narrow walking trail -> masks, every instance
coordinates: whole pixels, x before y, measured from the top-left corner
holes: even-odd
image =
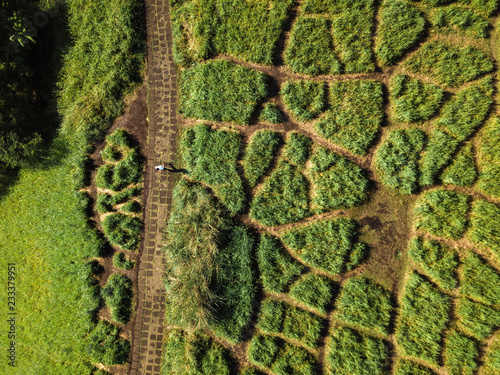
[[[168,0],[146,0],[147,33],[147,72],[149,125],[145,182],[144,222],[145,222],[143,245],[138,274],[138,291],[137,314],[132,343],[132,355],[129,375],[161,374],[161,365],[165,300],[163,279],[164,275],[162,248],[163,239],[162,234],[170,211],[174,181],[174,175],[166,171],[155,171],[154,166],[164,162],[169,162],[175,160],[176,148],[177,126],[176,116],[177,110],[176,74],[172,56],[172,39]]]

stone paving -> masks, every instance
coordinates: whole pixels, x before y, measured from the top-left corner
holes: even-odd
[[[176,73],[172,55],[170,17],[169,13],[168,0],[147,0],[146,5],[147,28],[148,38],[147,43],[149,127],[145,181],[145,224],[142,253],[139,265],[137,315],[133,336],[130,375],[160,374],[163,334],[165,296],[163,283],[164,273],[163,258],[161,249],[163,241],[162,233],[167,221],[171,204],[174,175],[166,171],[155,171],[154,166],[164,162],[174,161],[176,152],[177,122],[176,118],[177,108]]]

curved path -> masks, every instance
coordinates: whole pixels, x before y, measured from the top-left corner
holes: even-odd
[[[161,248],[163,242],[162,233],[168,219],[174,182],[174,176],[165,171],[161,172],[154,171],[154,165],[174,160],[176,152],[177,122],[176,117],[177,107],[176,74],[172,56],[170,18],[168,0],[146,0],[147,33],[147,71],[149,126],[148,138],[144,204],[145,210],[144,219],[145,225],[142,252],[139,265],[138,282],[137,316],[133,336],[130,375],[145,374],[160,374],[162,349],[165,299],[163,282],[164,276],[163,257]]]

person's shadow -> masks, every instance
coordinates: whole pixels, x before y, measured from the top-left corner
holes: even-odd
[[[188,174],[188,170],[184,169],[179,169],[175,167],[172,163],[167,163],[169,164],[166,164],[165,170],[170,172],[177,173],[183,173]],[[167,168],[168,167],[170,168]]]

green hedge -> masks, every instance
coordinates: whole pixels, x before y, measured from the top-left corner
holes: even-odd
[[[131,349],[131,345],[129,341],[121,338],[119,334],[120,330],[118,327],[110,323],[100,320],[98,323],[85,339],[86,352],[91,362],[95,364],[101,363],[107,366],[127,363]]]
[[[397,375],[436,375],[436,373],[430,369],[419,364],[410,361],[404,360],[399,360],[397,365],[396,365],[394,374]]]
[[[463,261],[463,265],[461,269],[461,278],[460,295],[485,304],[494,305],[500,305],[500,276],[496,270],[490,266],[476,254],[470,253]]]
[[[281,89],[280,94],[285,106],[286,110],[289,111],[294,118],[301,121],[308,121],[317,117],[325,108],[326,85],[325,82],[301,80],[297,80],[295,81],[287,81]]]
[[[120,274],[112,274],[109,278],[106,285],[101,292],[104,299],[111,311],[112,319],[120,323],[125,324],[130,320],[132,312],[133,290],[132,280],[127,276]]]
[[[481,200],[479,200],[474,202],[471,214],[471,227],[467,237],[473,242],[481,247],[490,249],[497,257],[498,260],[500,257],[500,206],[493,203],[491,203]]]
[[[124,270],[128,270],[132,269],[135,265],[135,261],[134,261],[127,256],[122,252],[117,252],[113,257],[113,266]]]
[[[102,222],[102,226],[106,237],[112,245],[116,245],[126,250],[137,250],[140,243],[140,237],[143,224],[141,218],[126,215],[119,213],[114,213],[105,217]]]
[[[456,331],[452,331],[446,338],[444,354],[444,363],[449,375],[471,375],[475,374],[478,367],[479,347],[479,343],[476,341]]]
[[[435,185],[435,180],[439,172],[451,159],[458,146],[458,141],[447,133],[438,129],[434,129],[430,134],[430,135],[423,153],[420,160],[420,176],[419,181],[421,186],[431,185]]]
[[[470,10],[469,9],[457,6],[451,6],[449,7],[437,9],[430,19],[434,28],[441,32],[452,32],[469,37],[478,38],[488,38],[490,25],[488,20]]]
[[[274,103],[266,103],[261,111],[259,120],[265,122],[272,124],[278,124],[283,123],[284,119],[284,115],[283,114]]]
[[[441,174],[441,181],[445,184],[450,184],[463,187],[471,187],[474,183],[477,177],[477,173],[474,149],[472,144],[468,143],[461,149],[454,160]]]
[[[462,296],[458,300],[457,314],[458,320],[458,326],[460,329],[481,341],[488,339],[500,325],[500,308],[487,305],[479,302],[473,301]]]
[[[312,273],[307,273],[291,285],[289,295],[296,300],[302,303],[306,306],[319,312],[319,313],[326,314],[327,308],[332,301],[333,297],[333,283],[326,277]]]
[[[497,182],[500,181],[500,121],[498,117],[494,117],[485,127],[483,132],[480,133],[478,152],[478,162],[480,172],[477,187],[487,194],[496,197],[500,197],[500,184]]]

